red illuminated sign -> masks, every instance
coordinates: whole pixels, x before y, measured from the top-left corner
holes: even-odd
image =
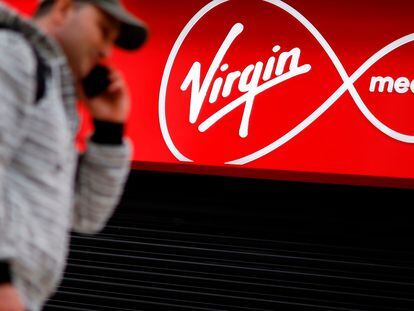
[[[125,73],[131,89],[134,106],[128,129],[129,136],[134,143],[136,167],[294,180],[414,187],[414,121],[414,76],[413,72],[414,26],[410,12],[414,7],[411,1],[321,1],[236,0],[194,1],[123,1],[135,13],[147,22],[151,29],[150,40],[142,50],[134,54],[116,52],[112,61]],[[9,2],[22,8],[30,3],[16,0]]]

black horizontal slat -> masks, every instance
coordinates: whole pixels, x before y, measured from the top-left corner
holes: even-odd
[[[378,269],[382,269],[384,273],[394,274],[396,269],[403,271],[406,277],[412,277],[414,274],[414,268],[408,265],[394,264],[380,264],[361,260],[346,260],[343,258],[332,258],[327,254],[318,254],[319,256],[307,254],[291,252],[287,254],[282,249],[273,254],[268,252],[252,251],[230,250],[223,247],[209,248],[190,246],[175,245],[170,241],[159,243],[153,243],[121,240],[104,238],[82,238],[81,244],[72,244],[73,251],[91,251],[112,253],[128,255],[139,256],[139,254],[156,255],[160,258],[164,255],[171,257],[179,257],[193,259],[202,258],[225,262],[226,261],[246,263],[251,262],[257,262],[276,265],[289,264],[292,268],[296,265],[304,265],[307,267],[314,267],[318,270],[327,270],[331,267],[339,267],[343,268],[348,266],[355,271],[362,271],[368,273],[372,269],[376,274]],[[110,243],[116,243],[116,248],[111,248],[105,247]],[[239,259],[243,257],[243,261]]]
[[[389,258],[396,262],[406,256],[406,262],[411,263],[414,259],[414,254],[411,252],[391,252],[387,250],[363,248],[339,246],[325,244],[305,243],[286,241],[264,240],[244,238],[245,237],[211,235],[196,233],[182,232],[162,230],[153,230],[146,228],[142,228],[108,225],[103,233],[98,236],[101,238],[109,238],[127,242],[142,241],[155,243],[161,241],[168,244],[189,245],[193,245],[197,246],[204,245],[245,250],[256,250],[264,252],[269,252],[273,250],[289,252],[299,252],[309,254],[322,254],[325,256],[333,256],[338,255],[342,258],[369,258],[372,260],[385,260],[387,255],[394,254],[398,254],[398,259],[394,256]],[[96,240],[96,237],[73,235],[73,242],[78,239],[87,240],[87,239]],[[356,257],[351,255],[354,254],[363,254],[364,257]],[[219,240],[221,243],[211,243]]]
[[[127,280],[131,283],[135,281],[130,277],[136,277],[140,279],[151,281],[161,279],[174,280],[177,284],[182,282],[192,284],[193,280],[197,284],[214,284],[217,288],[222,283],[233,288],[239,285],[246,289],[250,286],[259,287],[261,291],[272,290],[272,288],[288,288],[296,286],[307,289],[311,291],[337,291],[343,293],[349,292],[356,294],[359,289],[354,287],[334,286],[325,286],[320,283],[312,283],[300,281],[284,281],[279,279],[263,278],[255,278],[243,276],[239,277],[235,275],[227,274],[221,274],[205,273],[186,270],[167,269],[139,266],[139,268],[131,269],[134,267],[118,264],[114,264],[109,267],[104,265],[108,263],[100,263],[100,266],[95,266],[96,263],[90,261],[83,265],[77,264],[70,264],[67,275],[80,274],[88,278],[93,277],[95,273]],[[386,297],[386,294],[382,292],[377,287],[373,292],[368,288],[360,288],[362,294]],[[403,292],[393,292],[389,291],[390,293],[403,295]]]

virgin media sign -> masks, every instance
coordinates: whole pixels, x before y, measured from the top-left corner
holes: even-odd
[[[377,34],[377,25],[385,21],[371,16],[359,23],[381,39],[376,41],[370,34],[361,42],[347,41],[346,25],[337,24],[337,34],[329,28],[329,39],[324,33],[321,20],[331,19],[335,16],[325,16],[322,6],[319,15],[306,16],[303,3],[296,6],[292,3],[274,0],[230,1],[217,0],[206,4],[185,25],[171,49],[163,74],[159,97],[159,119],[163,138],[169,150],[178,161],[231,166],[250,166],[255,163],[263,163],[265,168],[295,170],[305,167],[319,166],[321,172],[335,173],[334,167],[343,172],[357,175],[361,172],[389,172],[400,165],[392,162],[414,155],[414,78],[412,57],[414,36],[413,26],[385,35],[387,42]],[[336,51],[335,46],[339,42],[347,47],[345,60]],[[361,3],[352,0],[348,6],[357,11]],[[403,169],[413,171],[414,164]],[[352,14],[347,17],[352,24]],[[356,65],[356,55],[361,62]],[[382,5],[372,2],[372,6]]]
[[[123,1],[136,14],[150,25],[150,39],[141,51],[132,54],[116,52],[112,63],[125,74],[133,100],[132,116],[128,126],[128,134],[134,144],[135,167],[142,168],[312,181],[373,184],[414,187],[414,43],[413,2],[408,0],[381,1],[371,0],[306,1],[302,0],[176,0]],[[36,6],[36,1],[6,0],[18,7]]]

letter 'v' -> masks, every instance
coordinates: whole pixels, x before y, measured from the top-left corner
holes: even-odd
[[[198,61],[194,63],[181,86],[181,91],[186,91],[190,85],[192,85],[191,90],[190,115],[190,121],[192,124],[196,123],[207,93],[215,74],[217,71],[226,53],[234,41],[243,31],[244,27],[241,23],[238,23],[233,26],[217,53],[200,87],[201,73],[201,65]]]

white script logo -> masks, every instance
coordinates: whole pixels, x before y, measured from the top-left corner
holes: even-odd
[[[211,89],[209,100],[210,105],[215,103],[220,95],[224,98],[228,97],[231,93],[238,79],[238,89],[243,95],[225,106],[202,123],[199,127],[199,131],[204,132],[226,115],[241,105],[245,105],[239,132],[240,137],[244,138],[248,136],[250,116],[253,108],[255,96],[274,86],[295,77],[306,73],[311,70],[311,66],[307,64],[299,66],[301,51],[299,48],[295,48],[288,52],[283,52],[279,55],[276,64],[276,56],[271,56],[268,60],[265,66],[263,62],[248,65],[242,72],[238,71],[233,71],[227,74],[225,79],[219,77],[213,82],[213,78],[219,69],[224,74],[229,68],[229,64],[222,64],[222,61],[234,40],[242,33],[244,27],[241,23],[237,23],[231,29],[217,53],[202,83],[201,82],[201,66],[200,62],[195,62],[192,66],[189,72],[181,86],[181,91],[186,91],[191,86],[191,97],[189,121],[194,125],[197,121],[201,110],[206,98],[207,92]],[[277,45],[273,47],[272,52],[276,53],[281,50],[281,46]],[[289,70],[285,72],[288,60],[290,60]]]

